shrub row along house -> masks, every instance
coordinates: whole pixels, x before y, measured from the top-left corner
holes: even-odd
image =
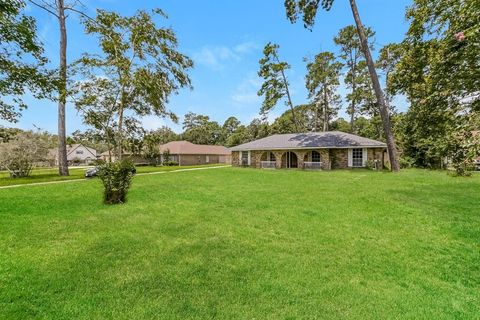
[[[280,134],[274,135],[237,146],[232,148],[232,164],[236,166],[246,166],[258,168],[294,168],[315,169],[360,168],[369,165],[374,166],[378,169],[383,169],[387,161],[386,144],[382,142],[338,131],[329,132],[288,134]]]
[[[200,145],[185,141],[173,141],[160,146],[160,152],[162,156],[161,162],[170,161],[176,162],[182,166],[195,165],[231,163],[231,151],[224,146],[210,145]],[[164,159],[167,155],[170,159]]]

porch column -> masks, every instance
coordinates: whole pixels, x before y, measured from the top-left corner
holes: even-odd
[[[384,155],[383,149],[375,149],[374,152],[375,156],[374,157],[378,162],[378,170],[383,170],[384,168],[384,164],[383,153]]]
[[[297,157],[297,167],[300,169],[304,169],[304,158],[307,153],[306,151],[293,151]]]
[[[241,163],[240,162],[241,155],[239,154],[242,152],[238,151],[233,151],[231,155],[231,164],[235,166],[240,166]]]
[[[273,153],[275,157],[276,163],[276,167],[277,169],[281,169],[282,165],[282,157],[285,152],[273,152]]]
[[[256,168],[261,168],[261,157],[263,152],[261,151],[252,151],[251,158],[251,165],[255,167]]]
[[[319,149],[320,156],[320,160],[322,163],[322,169],[326,170],[330,170],[331,169],[330,150],[328,149],[321,149],[320,151]]]

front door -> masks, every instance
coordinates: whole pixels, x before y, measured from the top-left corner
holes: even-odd
[[[287,168],[297,168],[298,166],[298,161],[297,157],[295,153],[289,151],[284,154],[282,158],[282,167]]]

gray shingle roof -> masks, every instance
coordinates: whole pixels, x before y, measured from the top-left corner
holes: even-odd
[[[292,134],[278,134],[253,141],[231,148],[232,151],[261,150],[290,149],[301,149],[324,148],[338,148],[361,147],[386,147],[385,143],[351,134],[338,131],[330,131],[328,132],[302,133]]]

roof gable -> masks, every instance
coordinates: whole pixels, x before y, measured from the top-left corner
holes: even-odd
[[[67,157],[71,155],[73,152],[74,151],[79,148],[82,147],[86,150],[94,157],[98,156],[96,155],[97,151],[94,149],[87,147],[82,144],[75,144],[73,145],[72,145],[68,148],[67,146]]]

